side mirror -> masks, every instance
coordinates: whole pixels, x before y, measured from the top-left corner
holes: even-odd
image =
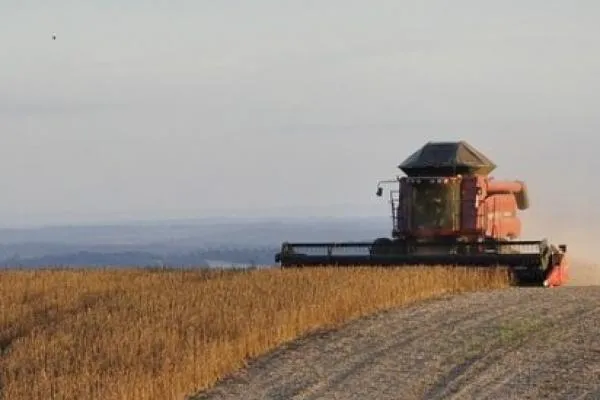
[[[382,196],[383,191],[382,187],[378,187],[376,193],[377,196],[380,197]]]

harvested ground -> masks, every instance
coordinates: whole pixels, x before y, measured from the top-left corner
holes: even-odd
[[[595,399],[600,397],[600,286],[550,288],[516,288],[448,297],[382,313],[350,323],[342,329],[303,338],[264,357],[195,399],[425,399],[568,398]]]

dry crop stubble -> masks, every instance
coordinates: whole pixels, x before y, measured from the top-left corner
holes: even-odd
[[[444,294],[506,287],[510,284],[506,270],[450,268],[437,267],[392,269],[372,268],[272,269],[241,271],[107,269],[4,271],[0,273],[0,388],[3,398],[14,400],[43,398],[62,399],[84,398],[95,399],[180,399],[212,385],[219,379],[245,365],[246,361],[310,331],[337,326],[352,319],[379,311]]]

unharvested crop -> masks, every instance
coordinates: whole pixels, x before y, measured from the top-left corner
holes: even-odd
[[[333,268],[288,270],[272,269],[244,271],[166,270],[130,269],[122,270],[103,270],[95,269],[67,270],[5,271],[0,274],[0,389],[4,399],[181,399],[215,383],[218,379],[244,365],[245,361],[279,345],[316,329],[329,328],[376,311],[448,293],[506,287],[510,282],[505,270],[494,270],[432,267],[428,268],[411,267],[400,269],[372,268],[340,269]]]

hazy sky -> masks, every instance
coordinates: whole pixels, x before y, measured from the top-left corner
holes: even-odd
[[[600,2],[532,0],[486,2],[471,0],[274,1],[161,1],[105,0],[96,2],[3,0],[0,17],[0,221],[4,224],[63,222],[218,215],[234,209],[245,215],[269,215],[303,207],[309,213],[362,214],[388,214],[387,202],[374,196],[376,181],[399,173],[395,166],[428,140],[467,140],[498,164],[495,177],[526,180],[532,196],[531,219],[578,217],[579,224],[594,219],[600,223],[598,183],[600,132],[600,52]]]

